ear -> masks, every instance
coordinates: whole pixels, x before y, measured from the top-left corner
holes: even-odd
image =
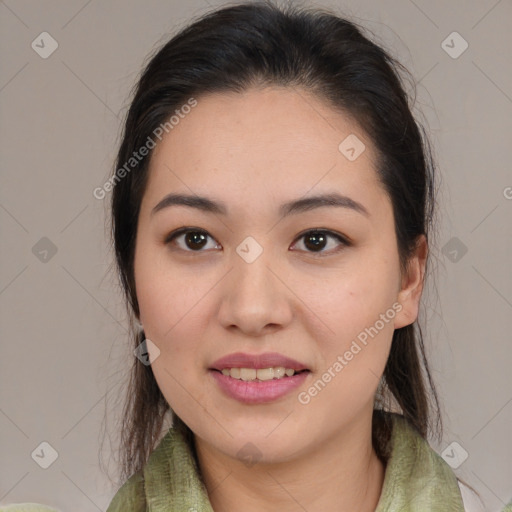
[[[394,325],[395,329],[400,328],[413,323],[417,319],[420,300],[424,284],[424,279],[426,263],[428,251],[428,243],[424,234],[418,237],[415,250],[409,261],[408,268],[406,274],[402,277],[401,288],[398,295],[397,300],[402,306],[402,310],[396,314]]]

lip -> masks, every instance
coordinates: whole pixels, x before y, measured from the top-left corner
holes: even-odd
[[[220,371],[214,369],[210,369],[209,373],[215,381],[224,394],[229,397],[245,404],[264,404],[275,401],[289,394],[304,382],[311,372],[306,371],[296,374],[291,377],[284,377],[280,379],[275,379],[267,381],[244,381],[223,375]]]
[[[226,368],[238,368],[261,369],[276,367],[282,367],[298,371],[310,369],[305,364],[278,353],[270,352],[259,354],[251,354],[237,352],[225,356],[217,360],[210,366],[210,370],[218,370],[219,372]]]
[[[237,352],[225,356],[215,361],[208,370],[210,374],[224,394],[245,404],[262,404],[275,401],[285,396],[302,384],[311,372],[306,365],[294,359],[275,352],[269,352],[258,354],[252,354]],[[266,369],[272,367],[282,367],[300,372],[295,374],[291,377],[284,377],[280,379],[274,379],[267,381],[244,381],[221,374],[223,369],[230,368]]]

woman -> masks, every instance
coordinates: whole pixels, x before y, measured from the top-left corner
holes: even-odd
[[[412,115],[399,64],[352,23],[325,11],[275,7],[267,3],[250,3],[216,10],[180,32],[153,56],[141,76],[127,116],[112,183],[112,225],[117,264],[133,321],[141,324],[135,338],[135,357],[125,412],[123,476],[127,478],[106,512],[127,511],[335,510],[340,511],[464,511],[460,488],[453,471],[427,443],[427,435],[441,432],[437,399],[425,358],[421,332],[416,322],[428,264],[428,246],[434,222],[435,168],[426,136]],[[167,412],[172,414],[173,425],[159,441]]]

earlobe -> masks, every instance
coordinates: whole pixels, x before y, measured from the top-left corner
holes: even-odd
[[[396,300],[402,305],[402,310],[395,316],[395,329],[400,328],[413,323],[418,318],[419,305],[424,285],[425,272],[428,250],[428,244],[425,235],[419,235],[414,253],[410,258],[406,275],[402,278],[402,287]]]

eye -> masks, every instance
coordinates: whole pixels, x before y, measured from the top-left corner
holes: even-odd
[[[204,252],[202,248],[210,249],[221,248],[220,244],[213,244],[213,246],[208,247],[208,239],[214,240],[206,231],[195,228],[182,228],[168,235],[165,240],[165,244],[171,244],[172,241],[181,249],[188,252]]]
[[[321,255],[324,253],[335,253],[342,249],[345,246],[350,246],[351,244],[346,238],[334,232],[327,230],[316,229],[314,230],[310,230],[299,236],[298,240],[300,241],[305,240],[301,243],[307,252],[318,253]],[[328,243],[330,239],[332,243]]]
[[[300,235],[297,240],[302,241],[303,248],[299,247],[299,250],[304,250],[310,253],[317,253],[322,256],[325,253],[335,253],[347,246],[351,245],[348,239],[337,233],[328,230],[320,229],[314,229],[306,232]],[[179,249],[188,252],[205,252],[206,249],[223,249],[220,244],[214,243],[214,239],[205,231],[200,228],[181,228],[169,234],[165,239],[164,243],[177,245]],[[208,248],[208,239],[213,240]],[[295,242],[292,247],[296,246],[298,242]]]

